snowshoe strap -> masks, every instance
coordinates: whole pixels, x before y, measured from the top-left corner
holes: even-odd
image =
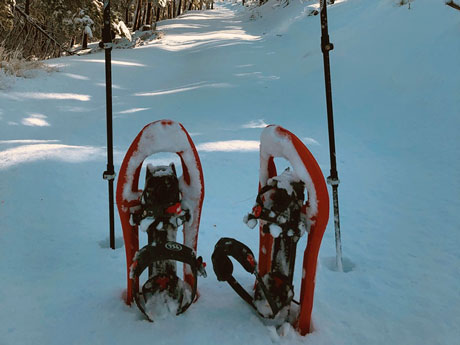
[[[182,220],[180,224],[172,224],[175,226],[179,226],[191,219],[190,210],[182,208],[180,203],[176,203],[166,208],[160,216],[154,211],[143,208],[143,206],[139,207],[131,213],[132,219],[133,224],[140,225],[141,221],[146,218],[150,217],[155,219],[151,226],[149,226],[156,230],[157,225],[161,222],[165,223],[166,222],[170,223],[170,219],[175,218]]]
[[[174,220],[173,226],[177,227],[190,220],[190,212],[186,209],[182,209],[181,200],[181,193],[174,163],[172,163],[168,166],[156,166],[148,165],[146,171],[145,186],[139,198],[139,203],[131,209],[131,217],[132,225],[140,225],[141,221],[146,218],[151,218],[155,220],[151,226],[154,230],[161,223],[170,222]],[[176,222],[180,219],[180,223]]]
[[[249,220],[256,219],[260,219],[265,221],[268,223],[273,223],[278,225],[282,228],[291,228],[296,229],[300,220],[300,211],[304,198],[303,190],[304,186],[303,182],[299,182],[292,184],[294,192],[290,195],[283,189],[278,188],[276,184],[270,184],[266,185],[259,190],[256,199],[256,203],[252,210],[245,219],[246,224]],[[270,209],[264,206],[263,195],[271,190],[274,190],[273,201],[273,205]],[[286,219],[286,215],[283,216],[283,213],[290,208],[289,217],[290,219]],[[269,233],[269,228],[267,224],[263,228],[264,233]]]
[[[216,243],[212,258],[213,268],[218,280],[228,282],[229,284],[239,296],[255,309],[258,314],[264,317],[266,317],[258,312],[257,308],[254,303],[254,299],[236,280],[233,276],[233,264],[228,256],[231,256],[239,262],[247,272],[255,275],[258,283],[262,290],[271,308],[273,318],[279,311],[279,309],[275,302],[271,297],[265,284],[257,272],[256,267],[257,265],[252,251],[244,244],[234,239],[223,237]]]
[[[136,283],[134,283],[140,276],[145,269],[155,261],[172,260],[178,261],[189,265],[191,269],[194,279],[194,283],[192,287],[190,302],[187,303],[178,310],[177,315],[182,313],[189,308],[195,299],[197,290],[197,279],[198,275],[206,277],[205,263],[203,262],[202,257],[197,257],[192,249],[176,242],[170,241],[163,243],[153,243],[145,246],[136,253],[133,263],[131,267],[130,277],[133,281],[133,294],[136,304],[140,310],[146,317],[149,321],[154,322],[147,314],[139,298],[139,291],[135,290]]]

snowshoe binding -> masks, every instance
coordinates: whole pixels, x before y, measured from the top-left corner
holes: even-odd
[[[191,219],[189,209],[182,209],[180,197],[179,183],[174,164],[172,163],[168,166],[157,166],[147,165],[145,186],[140,199],[140,207],[133,212],[130,221],[148,234],[148,245],[142,248],[135,256],[131,269],[131,279],[138,279],[144,270],[148,267],[148,278],[140,290],[134,294],[136,304],[150,322],[153,318],[145,306],[163,304],[169,308],[174,308],[177,315],[183,313],[192,303],[196,296],[196,284],[198,275],[206,276],[202,258],[196,258],[194,251],[176,242],[177,228]],[[190,288],[177,277],[176,262],[180,262],[190,265],[195,284]]]
[[[274,259],[271,271],[262,276],[255,270],[255,263],[252,252],[242,243],[230,238],[222,238],[216,246],[212,259],[216,275],[220,281],[227,281],[237,293],[253,307],[260,316],[271,319],[278,318],[279,314],[289,306],[293,298],[293,287],[292,283],[294,270],[296,245],[301,235],[305,232],[306,226],[305,222],[301,217],[301,209],[304,199],[304,184],[295,178],[288,168],[284,173],[269,180],[267,185],[260,189],[256,199],[256,203],[252,210],[243,220],[250,228],[254,228],[258,221],[262,219],[261,226],[263,234],[270,234],[275,239],[273,255]],[[254,296],[250,297],[228,273],[228,257],[223,258],[224,254],[234,257],[249,272],[255,275],[257,281]],[[252,262],[253,266],[248,266],[248,262]],[[242,259],[247,252],[246,260]]]

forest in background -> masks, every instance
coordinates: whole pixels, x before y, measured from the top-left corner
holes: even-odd
[[[73,1],[59,0],[0,0],[0,46],[7,52],[4,56],[10,55],[14,52],[29,60],[41,60],[59,56],[65,52],[69,53],[76,45],[86,49],[88,42],[101,40],[103,23],[103,1],[97,0],[77,0]],[[174,18],[186,11],[212,9],[214,0],[110,0],[112,36],[118,35],[130,39],[130,33],[139,30],[154,30],[157,22],[161,20]]]

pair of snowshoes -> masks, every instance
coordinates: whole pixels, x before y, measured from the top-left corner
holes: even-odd
[[[253,210],[243,220],[252,229],[259,223],[260,235],[259,262],[250,249],[238,240],[226,237],[219,240],[212,255],[213,268],[218,280],[225,281],[263,318],[294,323],[302,335],[308,333],[310,328],[317,257],[322,237],[327,224],[329,212],[329,201],[325,181],[318,164],[306,147],[295,135],[279,126],[269,126],[261,133],[259,190]],[[120,169],[117,187],[117,203],[123,230],[126,251],[128,284],[126,301],[129,305],[134,301],[148,320],[154,321],[150,309],[164,303],[177,314],[184,313],[197,298],[197,276],[206,276],[205,265],[201,257],[196,256],[198,232],[204,193],[203,173],[197,151],[190,137],[182,125],[169,120],[152,122],[142,130],[130,146]],[[183,174],[178,178],[173,164],[169,166],[147,166],[146,179],[144,190],[138,190],[138,181],[143,161],[149,156],[159,152],[173,152],[180,156]],[[302,235],[308,232],[308,241],[304,256],[299,302],[294,300],[294,272],[297,242]],[[233,265],[230,256],[240,263],[247,272],[255,275],[254,291],[246,291],[233,276]],[[293,169],[277,175],[274,157],[282,157],[289,161]],[[138,228],[147,233],[148,244],[139,250]],[[177,230],[183,225],[184,243],[176,242]],[[184,279],[177,277],[177,262],[183,263]],[[148,270],[148,275],[140,289],[139,282],[141,275]]]

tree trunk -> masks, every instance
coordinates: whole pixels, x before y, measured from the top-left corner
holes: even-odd
[[[156,22],[158,22],[160,18],[160,8],[158,5],[156,8]]]
[[[130,8],[133,1],[134,0],[125,0],[124,2],[125,22],[126,26],[129,26],[130,16]]]
[[[147,15],[146,24],[148,25],[152,25],[152,3],[150,2],[148,2],[147,9]]]
[[[88,47],[88,36],[86,32],[84,32],[83,36],[82,49],[87,49]]]
[[[139,26],[140,19],[140,15],[142,3],[142,0],[138,0],[136,8],[134,20],[133,25],[133,31],[134,31],[138,30]]]
[[[143,4],[142,8],[140,25],[139,26],[140,28],[145,24],[147,11],[146,10],[147,5],[145,4]]]
[[[25,5],[25,12],[28,16],[30,13],[30,0],[26,0]]]
[[[182,2],[182,0],[179,0],[178,7],[177,16],[180,16],[181,12]]]

